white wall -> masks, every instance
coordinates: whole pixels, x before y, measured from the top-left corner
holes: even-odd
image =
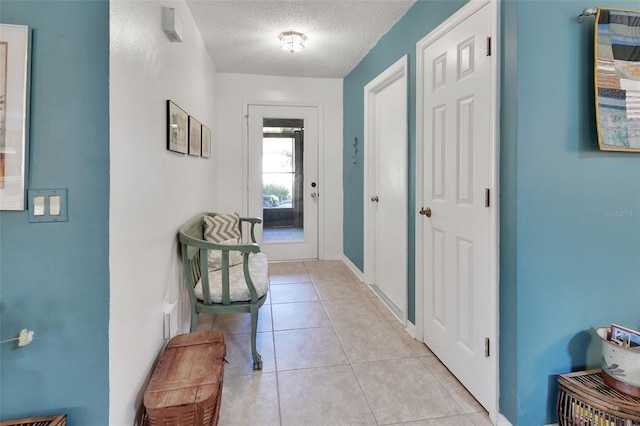
[[[135,1],[111,0],[110,5],[110,247],[110,425],[132,425],[154,363],[163,344],[162,321],[165,297],[172,301],[180,298],[182,308],[187,300],[182,284],[176,233],[180,225],[199,212],[216,208],[216,161],[173,153],[166,150],[166,100],[170,99],[213,130],[215,122],[215,67],[205,48],[186,3],[182,1]],[[161,5],[174,7],[183,25],[183,43],[170,43],[161,30]],[[188,311],[181,309],[183,330]],[[91,291],[91,283],[87,283],[87,291]]]
[[[224,73],[218,73],[216,77],[217,99],[216,103],[217,115],[215,136],[217,153],[219,208],[224,211],[236,211],[246,214],[243,208],[246,202],[242,186],[243,180],[243,131],[247,125],[244,116],[243,105],[254,102],[259,103],[321,105],[323,112],[321,134],[319,142],[320,158],[324,160],[324,165],[320,164],[320,175],[321,201],[320,224],[322,244],[319,257],[323,259],[342,259],[342,142],[343,114],[342,79],[296,78]]]

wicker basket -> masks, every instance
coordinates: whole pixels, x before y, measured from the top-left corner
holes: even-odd
[[[558,377],[559,390],[557,402],[557,415],[559,425],[602,426],[640,426],[640,399],[621,393],[605,384],[601,376],[601,369],[565,374]]]
[[[145,417],[145,424],[151,426],[215,426],[218,422],[221,401],[224,360],[226,350],[222,333],[203,331],[176,336],[170,340],[160,358],[144,395]]]
[[[56,416],[36,417],[19,419],[3,421],[0,422],[0,426],[67,426],[67,420],[66,415],[54,415]]]

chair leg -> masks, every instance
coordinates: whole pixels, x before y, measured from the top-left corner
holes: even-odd
[[[258,305],[251,305],[250,309],[251,319],[251,344],[253,360],[253,370],[261,370],[263,366],[263,363],[260,355],[257,351],[256,339],[257,335],[258,311]]]
[[[192,307],[190,326],[190,332],[194,332],[197,331],[198,322],[199,314],[196,310],[195,307]]]

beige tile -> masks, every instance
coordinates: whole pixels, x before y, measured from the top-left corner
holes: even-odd
[[[307,328],[322,327],[326,327],[331,325],[329,318],[321,302],[301,302],[297,303],[275,304],[272,307],[273,324],[274,330],[281,330]]]
[[[366,294],[361,290],[360,286],[352,282],[343,282],[316,282],[315,286],[321,300],[344,300],[367,299]]]
[[[319,298],[314,286],[312,283],[306,283],[304,284],[285,284],[272,286],[270,289],[271,303],[273,304],[312,301],[317,301]]]
[[[360,288],[364,291],[368,298],[377,299],[378,297],[368,284],[360,283]]]
[[[344,268],[332,268],[312,270],[309,271],[309,275],[314,282],[327,281],[338,281],[353,280],[352,274],[347,269],[343,267]]]
[[[251,317],[249,313],[238,313],[236,314],[224,314],[216,315],[212,328],[215,331],[220,331],[226,334],[245,334],[251,332]],[[271,306],[265,303],[258,311],[258,324],[257,331],[262,332],[271,331],[272,329]]]
[[[380,312],[368,298],[355,301],[351,300],[336,300],[324,301],[324,305],[333,325],[336,330],[343,329],[355,329],[375,323],[380,322],[387,322]]]
[[[264,363],[263,371],[253,371],[250,344],[250,316],[246,314],[217,316],[199,315],[199,329],[224,331],[227,345],[227,359],[220,425],[293,425],[398,424],[418,426],[487,426],[491,424],[485,411],[437,359],[426,346],[411,337],[400,322],[390,317],[376,295],[365,285],[354,279],[353,273],[340,261],[307,261],[270,264],[270,274],[275,285],[271,287],[269,302],[260,309],[258,348]],[[319,298],[312,301],[290,302],[314,297]]]
[[[388,426],[474,426],[474,423],[471,422],[466,415],[457,415],[459,416],[454,416],[435,418],[433,419],[416,421],[412,422],[398,423]]]
[[[271,286],[275,286],[283,284],[309,283],[312,282],[311,278],[307,272],[303,272],[301,273],[290,273],[274,275],[275,274],[270,274],[269,282]]]
[[[423,342],[419,342],[410,335],[402,324],[398,322],[392,322],[390,323],[396,332],[401,336],[404,341],[410,348],[415,355],[421,357],[434,356],[428,347]]]
[[[422,362],[417,358],[406,358],[402,359],[357,363],[353,363],[352,367],[379,424],[389,424],[449,416],[462,414],[460,408]]]
[[[354,362],[380,360],[410,357],[415,356],[410,348],[388,323],[384,322],[378,322],[367,326],[363,326],[356,328],[348,327],[337,329],[336,331],[350,362]]]
[[[262,373],[251,376],[225,376],[221,403],[219,425],[247,426],[254,425],[278,425],[280,421],[277,390],[276,373]]]
[[[484,409],[448,369],[442,364],[436,356],[423,358],[421,360],[434,375],[439,382],[443,385],[451,396],[462,409],[463,413],[470,413],[483,412]]]
[[[273,285],[285,284],[304,283],[310,283],[311,279],[303,262],[284,262],[280,263],[270,263],[269,268],[270,284]]]
[[[493,424],[489,417],[488,413],[487,412],[483,410],[484,411],[470,414],[466,414],[466,418],[468,418],[474,426],[493,426]]]
[[[225,335],[225,340],[227,353],[225,358],[229,364],[225,364],[225,381],[227,376],[260,374],[275,371],[275,361],[273,341],[273,333],[269,332],[265,333],[258,333],[256,339],[257,350],[261,356],[263,363],[263,369],[260,371],[253,371],[253,360],[252,356],[250,334],[241,334]]]
[[[349,278],[339,277],[330,277],[326,278],[316,278],[312,281],[317,284],[318,283],[332,285],[354,285],[358,286],[361,284],[357,281]]]
[[[335,269],[347,269],[343,262],[340,260],[312,260],[308,261],[303,262],[305,266],[308,271],[328,270]]]
[[[376,425],[376,422],[353,372],[349,366],[336,366],[319,368],[278,372],[279,388],[282,426],[314,425]]]
[[[210,314],[199,314],[198,319],[197,331],[207,331],[212,330],[213,325],[215,316]]]
[[[275,347],[277,370],[282,371],[296,369],[348,364],[348,360],[336,335],[332,327],[325,327],[321,328],[316,328],[281,331],[274,332]]]
[[[293,262],[273,262],[269,263],[269,270],[270,274],[296,273],[301,272],[308,272],[304,262],[295,261]]]
[[[394,315],[387,305],[379,298],[371,298],[372,302],[385,318],[385,319],[389,321],[398,322],[398,318]]]

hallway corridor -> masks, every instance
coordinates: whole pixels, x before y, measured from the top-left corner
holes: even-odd
[[[409,336],[398,321],[367,286],[358,281],[341,261],[308,261],[270,264],[270,297],[260,311],[258,330],[258,348],[264,363],[263,371],[253,372],[250,347],[250,323],[248,314],[214,316],[200,315],[199,330],[216,330],[224,333],[227,350],[220,421],[220,426],[253,425],[413,425],[480,426],[491,425],[486,412],[426,347]]]

